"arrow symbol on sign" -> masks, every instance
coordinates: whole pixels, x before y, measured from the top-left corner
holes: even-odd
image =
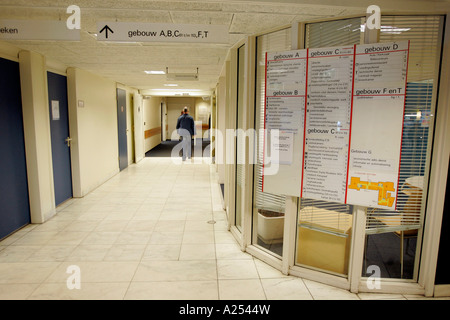
[[[105,25],[100,31],[101,34],[104,30],[105,32],[105,36],[107,40],[108,38],[108,31],[111,31],[109,32],[114,33],[112,29],[107,25]]]

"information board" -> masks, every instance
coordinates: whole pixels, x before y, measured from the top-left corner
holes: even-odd
[[[408,63],[409,41],[395,43],[383,43],[357,46],[355,54],[355,71],[353,97],[352,131],[350,147],[346,203],[365,206],[389,209],[396,209],[400,160]]]
[[[63,41],[80,41],[80,29],[68,29],[66,21],[52,20],[49,21],[45,20],[10,20],[0,19],[0,40],[40,40]]]
[[[266,58],[265,101],[264,138],[264,155],[262,188],[264,192],[296,196],[300,193],[300,183],[303,160],[303,122],[305,109],[306,77],[306,51],[294,51],[267,53]]]
[[[301,197],[325,200],[337,202],[344,202],[346,189],[350,120],[352,104],[352,87],[354,52],[354,46],[340,47],[313,49],[308,50],[308,71],[309,79],[308,83],[305,131],[304,160]]]
[[[397,196],[409,49],[409,40],[404,42],[334,47],[267,53],[266,60],[265,133],[263,183],[263,192],[267,192],[364,206],[395,209]],[[271,163],[272,173],[268,174],[266,163]],[[278,129],[277,134],[271,135],[273,129]]]

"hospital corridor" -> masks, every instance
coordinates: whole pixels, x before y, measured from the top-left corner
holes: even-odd
[[[271,307],[270,316],[293,315],[310,301],[327,300],[349,301],[390,300],[450,300],[450,204],[449,200],[450,118],[450,0],[229,0],[0,0],[0,301],[62,300],[153,301],[183,315],[213,316],[209,308],[245,304],[253,316],[251,306]]]

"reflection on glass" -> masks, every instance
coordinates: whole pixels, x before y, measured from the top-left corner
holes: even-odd
[[[300,209],[298,214],[297,237],[296,264],[314,268],[335,273],[347,275],[351,243],[352,229],[352,223],[351,206],[335,203],[302,198]]]
[[[273,252],[282,257],[283,236],[284,228],[284,214],[279,207],[278,211],[274,211],[265,209],[257,209],[257,244]]]
[[[384,278],[413,279],[414,273],[414,267],[417,239],[417,229],[410,231],[398,231],[394,232],[368,235],[366,237],[365,250],[362,274],[363,277],[370,277],[372,274],[370,266],[377,266],[380,271],[380,277]]]

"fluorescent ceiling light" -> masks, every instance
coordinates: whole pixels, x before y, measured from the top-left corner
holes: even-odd
[[[385,33],[392,34],[402,34],[400,33],[408,31],[411,29],[409,28],[401,28],[390,26],[381,26],[381,30],[380,31]]]
[[[172,87],[176,87],[179,85],[177,84],[164,84],[164,86]]]
[[[147,74],[155,74],[160,75],[165,74],[165,71],[152,70],[150,71],[143,71]]]
[[[159,89],[151,89],[149,90],[160,91],[165,91],[169,90],[173,92],[201,92],[205,90],[197,89],[165,89],[167,88],[162,89],[158,88]]]

